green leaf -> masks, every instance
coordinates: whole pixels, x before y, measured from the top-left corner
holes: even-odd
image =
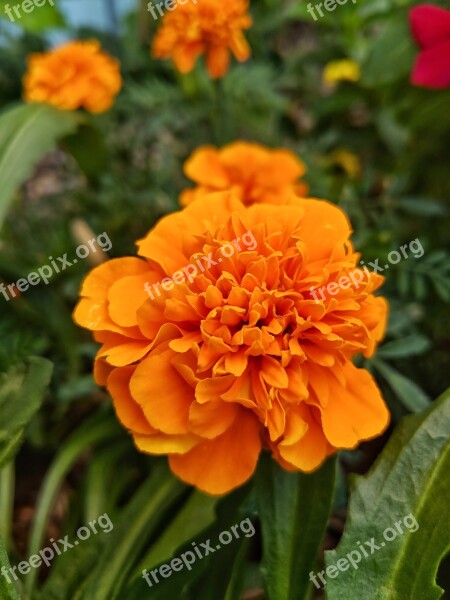
[[[138,571],[139,575],[144,568],[150,570],[159,564],[167,562],[175,555],[178,548],[191,539],[197,536],[214,522],[216,517],[215,512],[215,508],[218,501],[217,497],[208,496],[197,491],[194,491],[181,510],[170,524],[156,543],[152,546],[150,551],[141,562]]]
[[[141,553],[149,538],[159,526],[163,513],[171,508],[172,504],[179,499],[182,494],[186,492],[186,487],[170,473],[166,465],[158,464],[153,473],[141,487],[138,492],[122,514],[120,521],[111,533],[111,540],[108,546],[97,562],[96,566],[92,573],[88,584],[81,597],[85,600],[114,600],[122,597],[121,588],[127,581],[127,576],[133,568],[134,562]]]
[[[50,106],[39,104],[29,104],[16,107],[0,114],[0,228],[4,219],[9,204],[20,185],[30,176],[35,165],[46,153],[53,149],[57,139],[75,131],[80,118],[76,113],[60,111]]]
[[[400,373],[382,360],[377,358],[371,361],[372,365],[377,369],[390,386],[405,407],[414,412],[418,412],[429,407],[430,399],[426,393],[414,382]]]
[[[398,198],[394,200],[395,206],[404,211],[410,214],[422,217],[439,217],[448,215],[449,210],[443,201],[426,197],[422,197],[418,196],[414,197],[408,197]]]
[[[378,350],[377,355],[379,357],[389,359],[394,359],[403,358],[416,355],[420,355],[427,351],[430,347],[430,341],[425,336],[419,335],[412,335],[407,337],[386,343]]]
[[[80,582],[86,581],[91,573],[93,566],[101,555],[110,542],[110,534],[101,534],[92,536],[81,544],[57,557],[52,564],[49,577],[41,589],[33,594],[33,600],[74,600],[75,594],[80,589]],[[109,513],[107,513],[114,523],[114,517]],[[70,535],[70,540],[74,537]],[[63,538],[63,534],[59,537]],[[97,513],[96,517],[100,515]]]
[[[0,18],[3,18],[9,22],[13,22],[18,25],[29,31],[36,32],[40,32],[46,29],[53,28],[62,27],[66,24],[61,14],[56,6],[50,4],[50,0],[46,0],[46,3],[39,7],[35,5],[34,9],[27,13],[22,8],[21,3],[4,0],[0,0]],[[5,12],[5,7],[9,4],[11,8],[11,14],[13,21]],[[20,16],[17,15],[13,8],[16,5]]]
[[[414,56],[417,51],[414,46],[409,27],[407,16],[405,12],[399,11],[396,17],[392,17],[388,22],[386,27],[378,37],[374,43],[370,45],[370,52],[366,60],[362,66],[362,76],[361,80],[362,84],[370,87],[374,87],[385,84],[390,83],[407,75],[412,68]]]
[[[79,127],[78,131],[62,140],[62,145],[76,160],[80,168],[88,178],[96,178],[108,165],[108,149],[102,132],[92,124],[85,124]]]
[[[42,545],[49,516],[59,489],[67,474],[79,456],[88,448],[115,437],[120,430],[116,422],[106,418],[103,412],[100,412],[77,429],[60,448],[52,465],[47,473],[38,497],[37,508],[34,515],[29,544],[28,555],[37,554]],[[38,574],[37,570],[32,570],[27,577],[25,584],[27,591],[31,595]]]
[[[448,517],[448,499],[450,495],[450,390],[446,391],[425,413],[405,418],[396,431],[369,474],[363,477],[358,477],[351,497],[346,528],[337,550],[327,552],[325,558],[327,569],[343,558],[347,561],[333,578],[326,577],[327,600],[359,600],[364,597],[382,600],[424,599],[435,600],[441,597],[442,591],[435,581],[439,564],[450,548],[450,521]],[[357,568],[348,563],[348,555],[353,552],[352,557]],[[378,550],[368,543],[373,538]],[[368,557],[364,557],[360,545],[367,551]],[[358,564],[356,552],[361,556]]]
[[[227,597],[228,592],[240,588],[242,562],[245,558],[242,547],[247,545],[251,540],[251,536],[247,538],[241,528],[240,538],[235,538],[227,545],[221,544],[220,548],[198,560],[192,565],[190,570],[185,568],[178,572],[174,572],[166,579],[158,578],[159,584],[153,583],[150,591],[150,585],[142,578],[142,571],[135,575],[123,592],[121,597],[131,600],[139,600],[150,597],[154,600],[164,600],[175,597],[179,600],[214,600]],[[200,537],[196,537],[197,547],[201,549],[201,543],[210,540],[214,550],[221,533],[225,531],[230,531],[232,526],[240,522],[242,528],[243,503],[247,500],[250,485],[246,485],[217,500],[215,522],[202,532]],[[178,558],[185,552],[193,550],[189,540],[175,551]]]
[[[1,467],[10,461],[18,452],[23,441],[24,430],[19,430],[9,441],[0,443],[0,467]]]
[[[0,376],[0,467],[11,459],[20,446],[24,429],[40,407],[46,390],[50,382],[53,366],[48,360],[38,357],[29,357],[27,366]]]
[[[286,472],[268,456],[264,456],[257,473],[256,482],[263,541],[263,554],[262,569],[268,600],[301,600],[307,598],[310,587],[309,573],[314,567],[331,510],[335,480],[336,458],[328,460],[322,468],[312,474],[294,473]]]
[[[3,600],[21,600],[21,599],[13,583],[12,575],[10,576],[11,582],[9,584],[3,574],[0,578],[0,598]],[[4,547],[2,539],[0,537],[0,568],[4,567],[9,570],[10,565],[6,551]]]

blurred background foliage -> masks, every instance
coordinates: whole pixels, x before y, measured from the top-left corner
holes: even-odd
[[[5,111],[19,102],[27,55],[60,39],[97,38],[108,51],[120,59],[125,84],[113,109],[102,117],[80,116],[76,129],[40,161],[12,201],[0,234],[0,282],[12,283],[48,262],[48,257],[73,256],[80,241],[74,234],[74,223],[81,218],[96,235],[106,231],[113,244],[109,257],[135,255],[135,244],[161,216],[178,208],[178,193],[190,184],[183,175],[183,163],[196,147],[206,144],[222,145],[240,138],[292,149],[306,162],[311,196],[329,199],[347,211],[354,227],[354,243],[367,263],[378,258],[383,266],[390,252],[418,237],[425,251],[423,258],[410,257],[390,267],[383,292],[392,304],[388,336],[376,358],[364,364],[374,373],[394,416],[393,427],[403,415],[424,409],[447,387],[450,368],[450,280],[449,251],[450,173],[446,157],[450,142],[450,91],[437,92],[415,88],[408,81],[417,49],[409,31],[408,10],[418,3],[405,0],[375,0],[344,4],[314,23],[303,2],[284,0],[252,0],[253,27],[248,33],[253,58],[246,64],[235,64],[222,82],[211,82],[201,63],[189,76],[180,77],[169,64],[152,60],[148,50],[157,25],[146,11],[146,2],[103,5],[103,22],[77,27],[76,13],[89,10],[80,2],[77,10],[37,9],[15,28],[7,20],[0,1],[0,109]],[[106,393],[95,386],[90,372],[97,345],[70,318],[82,279],[90,269],[89,261],[83,261],[8,303],[0,296],[0,371],[19,378],[29,356],[45,357],[54,364],[54,375],[41,407],[22,434],[23,444],[17,457],[14,511],[12,505],[13,473],[2,473],[1,522],[11,522],[3,539],[13,561],[29,554],[54,532],[73,532],[76,523],[107,511],[117,524],[116,539],[135,550],[131,560],[117,563],[104,598],[117,598],[127,572],[131,576],[168,523],[161,509],[179,509],[189,497],[195,505],[197,494],[173,482],[159,462],[137,454],[128,436],[117,425]],[[90,572],[100,536],[89,541],[90,552],[77,550],[57,564],[40,596],[42,600],[97,597]],[[345,513],[348,472],[366,472],[390,434],[341,456],[335,503],[335,530],[329,530],[326,544],[333,546],[340,534]],[[214,560],[202,562],[201,573],[179,584],[188,598],[239,598],[230,586],[233,561],[241,557],[236,548],[229,560],[222,554],[221,582],[215,595],[206,596],[207,580],[219,582]],[[230,522],[257,512],[251,492],[246,488],[215,502],[209,524],[203,517],[190,532],[192,538],[218,527],[217,513]],[[360,81],[325,83],[322,72],[330,61],[343,58],[355,60],[361,67]],[[157,476],[162,491],[146,514],[142,537],[126,526],[141,511]],[[261,577],[256,568],[260,550],[255,542],[241,582],[245,590],[261,589]],[[125,597],[166,597],[171,588],[163,586],[149,595],[136,581]],[[23,594],[37,594],[34,581]],[[75,590],[86,576],[83,592]]]

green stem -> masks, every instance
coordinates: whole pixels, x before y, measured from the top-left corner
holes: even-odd
[[[3,540],[7,552],[10,552],[12,548],[11,527],[13,518],[14,502],[15,472],[14,463],[13,459],[0,470],[0,534]]]

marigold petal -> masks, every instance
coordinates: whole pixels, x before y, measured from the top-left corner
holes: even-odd
[[[124,327],[128,327],[137,326],[137,311],[149,297],[144,287],[147,284],[152,285],[159,281],[159,275],[151,271],[147,271],[139,275],[124,277],[116,281],[110,288],[108,293],[109,311],[112,320],[116,323]]]
[[[106,386],[108,378],[114,367],[110,365],[104,360],[100,358],[97,358],[94,363],[93,375],[96,384],[100,386]]]
[[[230,47],[234,55],[238,61],[243,62],[247,61],[250,57],[251,53],[250,47],[244,35],[241,31],[236,31],[232,38],[230,42]]]
[[[271,152],[269,161],[267,163],[265,169],[257,174],[257,181],[259,185],[271,188],[284,186],[290,184],[295,184],[298,179],[306,173],[306,167],[302,161],[293,153],[287,150],[282,149],[278,149]]]
[[[184,166],[184,173],[189,178],[200,185],[210,186],[216,189],[225,189],[229,184],[229,180],[225,169],[220,160],[220,156],[216,148],[209,146],[205,146],[196,150],[186,162]]]
[[[230,58],[230,54],[228,48],[223,46],[214,46],[208,49],[206,59],[207,69],[209,74],[213,79],[217,79],[223,77],[227,72],[229,68]]]
[[[135,371],[136,367],[124,367],[122,368],[114,369],[108,377],[107,388],[112,398],[118,419],[125,427],[134,433],[147,434],[155,433],[156,431],[148,422],[144,415],[142,409],[133,398],[130,391],[130,381]]]
[[[346,388],[340,386],[334,378],[330,379],[330,394],[327,406],[321,409],[322,424],[324,433],[330,444],[338,448],[354,448],[360,442],[380,435],[388,426],[390,417],[389,412],[381,396],[380,391],[370,373],[363,369],[358,369],[350,363],[345,365],[343,369],[346,379]]]
[[[175,353],[170,349],[151,355],[139,364],[130,382],[131,395],[141,407],[146,417],[151,425],[162,432],[169,434],[184,434],[189,432],[189,408],[194,399],[194,391],[184,380],[170,362]]]
[[[261,448],[260,431],[260,424],[254,416],[242,408],[231,426],[221,435],[212,440],[208,440],[199,444],[186,454],[182,456],[169,456],[169,463],[173,472],[184,481],[211,495],[220,495],[228,492],[246,482],[254,472]]]
[[[194,68],[197,59],[202,50],[195,45],[184,45],[174,49],[172,56],[173,61],[176,67],[182,74],[186,74],[191,72]]]
[[[195,402],[191,405],[190,409],[189,418],[191,429],[194,433],[204,438],[212,439],[224,433],[232,424],[238,414],[238,409],[237,405],[215,400],[210,401],[202,404]]]
[[[98,358],[103,358],[111,365],[117,367],[121,367],[133,364],[145,356],[151,348],[151,344],[146,340],[141,341],[131,340],[130,338],[110,332],[102,332],[98,338],[103,344],[98,353]]]
[[[203,440],[199,437],[190,433],[182,435],[168,435],[159,432],[151,435],[134,434],[133,437],[137,448],[141,451],[146,453],[155,455],[176,454],[186,454]]]
[[[277,450],[280,456],[294,467],[304,472],[311,472],[318,468],[324,461],[329,453],[329,445],[321,427],[319,422],[315,419],[312,413],[312,407],[308,407],[303,403],[296,407],[291,407],[286,419],[290,422],[290,428],[301,431],[303,430],[303,434],[297,440],[291,440],[287,437],[277,445]],[[295,424],[295,419],[299,419],[300,423]]]

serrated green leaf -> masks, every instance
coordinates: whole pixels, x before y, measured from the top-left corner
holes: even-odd
[[[405,418],[380,456],[370,473],[357,479],[350,501],[348,519],[344,534],[337,549],[326,553],[325,560],[327,568],[337,564],[338,560],[347,559],[347,564],[340,562],[343,570],[326,579],[326,595],[328,600],[359,600],[363,598],[378,600],[392,600],[417,599],[436,600],[441,597],[442,591],[435,581],[439,564],[450,548],[450,522],[448,518],[448,500],[450,493],[450,390],[446,391],[425,413]],[[348,564],[349,553],[359,551],[359,563],[356,553],[352,555],[357,568]],[[363,556],[359,543],[367,550],[368,557]],[[373,537],[377,548],[369,544]]]
[[[332,506],[336,467],[336,458],[329,459],[322,468],[312,474],[292,473],[285,471],[267,455],[261,459],[256,478],[256,482],[263,541],[263,554],[262,569],[268,600],[302,600],[307,598],[311,585],[309,574],[315,564]]]

